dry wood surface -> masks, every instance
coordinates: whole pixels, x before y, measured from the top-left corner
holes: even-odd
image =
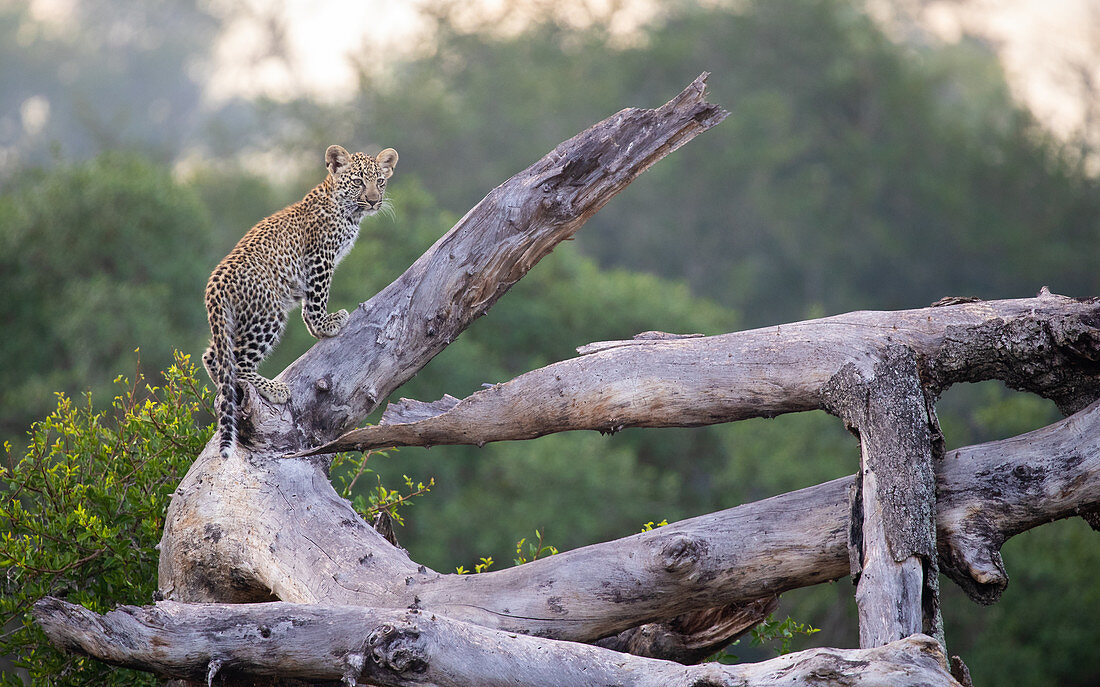
[[[152,608],[123,607],[102,616],[60,600],[47,597],[36,606],[48,635],[79,649],[135,665],[137,656],[142,666],[163,675],[195,681],[258,677],[293,678],[402,687],[409,685],[504,687],[577,687],[593,685],[632,687],[783,687],[822,683],[871,687],[950,687],[958,685],[945,669],[941,645],[929,637],[918,635],[872,650],[811,649],[758,663],[728,666],[709,664],[692,666],[627,655],[603,648],[495,631],[417,610],[384,610],[292,604],[202,605],[162,602]]]

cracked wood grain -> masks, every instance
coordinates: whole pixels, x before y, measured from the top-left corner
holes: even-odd
[[[433,404],[404,399],[389,406],[379,425],[352,430],[327,444],[301,452],[306,455],[397,446],[424,446],[528,439],[556,432],[584,429],[611,432],[627,427],[690,427],[816,409],[844,412],[830,396],[838,379],[849,373],[873,380],[875,366],[890,346],[903,346],[915,352],[920,378],[933,398],[954,383],[996,379],[1055,400],[1071,413],[1100,396],[1100,300],[1083,301],[1043,292],[1037,298],[978,302],[903,311],[864,311],[716,336],[602,342],[581,348],[586,354],[543,367],[460,400],[447,396]]]
[[[399,687],[428,684],[443,687],[479,687],[617,685],[625,687],[793,687],[828,679],[830,684],[893,687],[958,687],[945,668],[946,658],[937,642],[921,634],[872,650],[812,649],[753,664],[685,666],[674,662],[631,656],[607,649],[491,630],[418,610],[384,610],[292,604],[202,605],[162,602],[151,608],[123,607],[104,615],[49,597],[37,603],[34,612],[50,638],[73,649],[118,664],[141,667],[161,675],[211,684],[216,679],[290,678]]]

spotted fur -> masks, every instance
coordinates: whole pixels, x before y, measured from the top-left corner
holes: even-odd
[[[252,383],[267,400],[280,405],[290,399],[287,384],[260,376],[255,369],[282,336],[290,309],[301,302],[303,319],[310,334],[317,338],[335,336],[348,321],[348,311],[327,312],[329,289],[336,264],[349,252],[358,235],[361,219],[381,209],[387,180],[392,175],[398,159],[397,151],[386,148],[376,158],[334,145],[327,149],[325,159],[329,173],[324,180],[300,201],[256,223],[215,268],[206,287],[205,300],[211,332],[211,343],[202,360],[220,395],[218,415],[220,453],[227,458],[237,442],[238,382]]]

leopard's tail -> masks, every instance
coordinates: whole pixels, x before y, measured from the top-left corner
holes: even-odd
[[[210,310],[211,340],[211,351],[217,378],[212,380],[218,385],[219,401],[217,415],[220,452],[222,457],[228,458],[238,438],[237,411],[238,404],[237,391],[237,368],[233,350],[233,324],[229,308],[224,306]]]

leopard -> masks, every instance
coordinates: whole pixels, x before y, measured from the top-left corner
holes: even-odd
[[[350,319],[347,310],[328,312],[329,293],[336,265],[348,254],[359,235],[361,220],[389,207],[385,188],[397,165],[398,153],[390,147],[373,156],[361,152],[350,153],[340,145],[330,145],[325,152],[326,177],[301,200],[259,221],[212,270],[204,295],[212,341],[201,359],[218,393],[217,417],[220,455],[228,459],[239,440],[237,412],[242,384],[249,383],[268,401],[279,406],[290,401],[290,391],[287,383],[261,376],[256,369],[281,338],[291,310],[299,304],[307,331],[317,339],[337,336]]]

